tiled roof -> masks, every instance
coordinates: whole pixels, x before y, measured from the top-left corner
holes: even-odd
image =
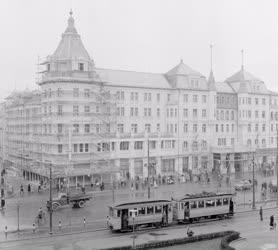
[[[226,79],[226,82],[232,83],[232,82],[249,81],[255,81],[260,82],[262,81],[258,78],[254,76],[250,73],[246,71],[242,68],[241,70],[237,72],[233,75],[230,77]]]
[[[109,85],[119,86],[134,87],[157,88],[162,88],[167,89],[171,88],[164,74],[149,73],[141,72],[130,71],[120,70],[108,69],[96,68],[95,70],[98,75],[103,82]]]
[[[188,66],[183,63],[183,60],[181,60],[179,64],[165,74],[168,76],[179,75],[187,75],[198,76],[202,76],[202,74],[194,70]]]
[[[217,82],[215,83],[216,89],[217,92],[228,93],[235,93],[235,92],[231,86],[226,82]]]
[[[70,16],[68,20],[68,25],[65,31],[62,35],[62,38],[59,44],[52,57],[63,60],[66,59],[79,59],[90,60],[90,57],[81,40],[79,35],[76,30],[74,26],[74,20],[72,16]]]

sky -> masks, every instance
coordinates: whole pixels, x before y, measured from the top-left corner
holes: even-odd
[[[146,0],[23,0],[0,0],[0,28],[1,32],[0,47],[0,80],[0,99],[4,99],[12,90],[38,89],[36,82],[38,57],[43,58],[54,52],[66,27],[70,9],[72,8],[76,27],[86,48],[97,67],[159,73],[165,73],[178,64],[181,59],[192,68],[207,76],[210,70],[210,44],[213,44],[213,69],[216,81],[223,81],[241,68],[241,50],[244,49],[244,65],[246,70],[264,81],[270,90],[278,91],[278,0]]]

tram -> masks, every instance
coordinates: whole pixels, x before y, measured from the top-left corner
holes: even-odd
[[[187,222],[191,223],[198,220],[203,219],[222,218],[232,216],[234,215],[234,209],[235,205],[233,199],[236,194],[230,193],[214,193],[204,192],[199,194],[186,194],[183,198],[179,199],[175,199],[174,208],[174,212],[173,217],[175,221],[182,222]]]
[[[132,230],[133,226],[135,227],[144,226],[155,226],[157,227],[162,226],[166,226],[172,223],[173,217],[173,209],[171,200],[156,199],[152,200],[139,200],[122,203],[115,204],[109,207],[109,216],[107,216],[107,226],[113,231],[127,231]],[[135,210],[135,217],[133,217],[132,214]]]

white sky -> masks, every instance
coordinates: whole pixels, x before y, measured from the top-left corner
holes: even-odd
[[[70,9],[72,6],[76,26],[85,46],[98,67],[164,73],[178,64],[181,58],[189,66],[207,76],[210,69],[210,56],[209,43],[214,44],[214,54],[213,65],[216,81],[222,81],[240,69],[241,63],[241,49],[245,50],[244,62],[246,70],[263,80],[269,89],[278,91],[278,65],[277,61],[278,51],[278,0],[155,0],[23,0],[0,0],[0,29],[1,33],[0,46],[0,65],[1,71],[0,99],[6,96],[14,89],[37,88],[35,82],[38,56],[44,57],[54,52],[66,27]]]

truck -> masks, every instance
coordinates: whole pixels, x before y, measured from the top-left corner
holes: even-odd
[[[71,194],[63,193],[59,193],[57,198],[54,198],[52,201],[52,209],[53,211],[57,210],[57,209],[68,205],[72,205],[73,208],[81,208],[85,206],[86,201],[88,201],[93,198],[91,193],[87,193],[79,192],[81,193]],[[48,199],[46,206],[49,212],[50,208],[50,202]]]

